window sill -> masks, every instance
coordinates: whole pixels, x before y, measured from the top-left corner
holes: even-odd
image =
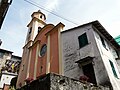
[[[90,41],[89,43],[82,47],[79,47],[79,49],[81,49],[89,45],[90,44],[92,43]]]

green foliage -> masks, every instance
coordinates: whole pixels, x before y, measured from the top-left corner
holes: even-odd
[[[16,90],[14,86],[12,86],[8,89],[11,90]]]

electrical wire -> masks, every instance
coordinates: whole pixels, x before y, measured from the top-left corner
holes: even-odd
[[[23,0],[28,3],[41,9],[54,15],[58,17],[63,19],[63,20],[67,21],[76,25],[78,25],[78,24],[66,18],[55,13],[51,11],[49,11],[49,10],[44,8],[43,6],[39,5],[36,3],[30,0],[29,1],[27,0]]]

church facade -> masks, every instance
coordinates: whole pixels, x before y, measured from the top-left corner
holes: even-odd
[[[64,24],[60,23],[55,26],[52,24],[46,24],[45,22],[46,18],[44,14],[40,11],[36,12],[35,11],[32,15],[32,19],[30,23],[28,25],[28,31],[26,39],[25,46],[23,48],[23,54],[22,58],[21,69],[20,69],[17,83],[17,87],[19,87],[24,86],[24,85],[32,80],[34,80],[38,77],[45,74],[52,72],[54,73],[61,74],[62,72],[61,68],[62,63],[61,58],[61,46],[60,33],[64,26]]]

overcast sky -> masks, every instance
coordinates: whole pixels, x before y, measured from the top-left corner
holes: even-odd
[[[24,45],[26,37],[27,31],[27,25],[30,21],[31,19],[31,15],[34,11],[38,11],[39,9],[44,13],[46,14],[47,18],[47,23],[52,23],[56,25],[57,23],[61,22],[65,24],[65,29],[71,28],[76,26],[80,25],[93,21],[98,20],[109,33],[114,37],[120,35],[120,10],[120,0],[33,0],[35,3],[41,7],[41,6],[48,10],[53,12],[78,24],[76,25],[74,24],[64,20],[50,13],[45,11],[42,9],[32,5],[28,3],[23,0],[13,0],[13,1],[8,11],[4,21],[2,27],[0,31],[0,40],[1,38],[3,42],[0,48],[6,49],[14,52],[13,54],[15,55],[22,56],[22,49]],[[30,1],[32,0],[27,0]]]

